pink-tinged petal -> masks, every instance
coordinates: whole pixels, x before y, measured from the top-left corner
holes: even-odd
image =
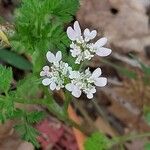
[[[50,67],[48,66],[44,66],[43,69],[45,71],[49,71],[50,69]]]
[[[56,89],[56,84],[57,83],[53,82],[50,84],[50,88],[52,91]]]
[[[58,61],[58,62],[62,59],[62,55],[61,51],[58,51],[56,54],[56,61]]]
[[[46,78],[42,80],[42,84],[45,86],[47,86],[51,83],[51,79],[47,78]]]
[[[74,25],[74,29],[78,37],[82,36],[81,35],[81,29],[78,21],[75,21]]]
[[[103,87],[107,84],[107,78],[103,77],[99,77],[101,78],[97,78],[94,83],[96,86]]]
[[[71,28],[73,27],[68,27],[67,30],[67,34],[70,40],[75,41],[77,37],[76,32]]]
[[[48,61],[51,63],[55,61],[55,57],[54,54],[49,51],[48,51],[46,55]]]
[[[90,40],[94,39],[96,37],[97,33],[96,29],[95,31],[94,29],[90,34]]]
[[[98,68],[95,70],[94,71],[92,74],[92,78],[98,78],[102,73],[102,72],[100,68]]]
[[[67,90],[71,92],[73,89],[73,84],[72,83],[68,83],[65,87]]]
[[[72,92],[72,95],[77,98],[79,98],[81,95],[81,90],[79,88],[75,87],[74,88]]]
[[[40,74],[41,77],[46,76],[46,73],[43,71],[41,71]]]
[[[102,47],[98,49],[97,48],[96,53],[97,55],[103,57],[105,57],[111,54],[112,50],[107,48]]]
[[[84,31],[84,37],[89,37],[90,31],[87,27]]]
[[[88,93],[87,96],[88,99],[92,99],[93,98],[93,94],[92,93]]]
[[[107,38],[106,39],[105,37],[100,39],[93,45],[97,48],[99,48],[103,46],[107,43]]]

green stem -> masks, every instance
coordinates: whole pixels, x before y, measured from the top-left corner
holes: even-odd
[[[67,116],[68,114],[68,108],[70,103],[72,99],[72,98],[69,92],[66,92],[65,95],[64,106],[63,107],[64,111],[66,114]]]

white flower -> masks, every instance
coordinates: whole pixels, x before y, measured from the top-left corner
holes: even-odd
[[[73,49],[69,50],[71,51],[71,55],[74,57],[76,57],[80,55],[81,54],[81,50],[80,47],[73,43],[69,46]]]
[[[85,42],[86,41],[87,42],[95,38],[97,34],[97,32],[98,31],[94,30],[90,32],[90,31],[87,27],[84,31]]]
[[[43,76],[41,77],[46,76],[50,76],[50,70],[49,66],[44,66],[43,69],[44,70],[40,72],[40,76]]]
[[[107,40],[106,38],[102,38],[100,39],[95,43],[90,43],[90,40],[92,40],[96,37],[97,33],[97,31],[96,30],[90,31],[87,27],[84,31],[82,36],[81,31],[81,29],[79,24],[78,21],[75,21],[74,26],[74,28],[70,27],[67,28],[67,34],[69,38],[72,42],[70,46],[71,49],[70,50],[72,56],[77,59],[76,60],[75,63],[78,64],[82,63],[80,62],[86,60],[90,60],[96,53],[99,56],[103,57],[107,56],[111,53],[111,49],[110,49],[103,47],[107,42]]]
[[[72,41],[79,40],[81,37],[81,31],[78,21],[75,21],[74,26],[74,30],[72,27],[68,27],[67,30],[67,34],[71,41],[72,39]]]
[[[76,85],[72,83],[68,83],[65,87],[67,90],[71,92],[74,97],[79,98],[80,97],[82,92],[81,92],[80,88]]]
[[[100,77],[102,73],[101,69],[99,68],[97,68],[92,74],[90,78],[89,79],[89,80],[93,80],[95,85],[101,87],[105,86],[107,83],[107,78],[103,77]]]
[[[93,94],[96,93],[96,89],[95,87],[97,86],[102,87],[106,85],[107,81],[108,80],[104,77],[100,77],[102,72],[100,68],[97,68],[92,74],[89,69],[89,68],[84,71],[86,72],[81,72],[81,73],[78,71],[71,71],[69,77],[71,79],[71,83],[68,83],[65,87],[66,89],[72,93],[72,95],[78,98],[81,96],[82,90],[87,96],[87,98],[91,99],[93,98]]]
[[[96,51],[95,53],[99,56],[104,57],[110,55],[112,51],[111,49],[106,48],[102,47],[107,43],[107,38],[102,38],[98,40],[94,45],[95,46],[93,46]]]
[[[58,51],[56,54],[56,56],[52,53],[49,50],[46,55],[49,62],[52,63],[51,67],[47,66],[43,67],[43,71],[41,71],[40,76],[42,76],[43,77],[42,84],[46,86],[49,86],[52,91],[56,89],[56,90],[60,90],[60,88],[64,88],[65,84],[65,77],[66,79],[69,75],[69,72],[72,71],[72,68],[66,63],[62,61],[61,62],[62,55],[61,51]]]
[[[49,50],[46,55],[47,59],[50,63],[52,63],[57,66],[57,64],[58,66],[61,59],[62,59],[62,55],[61,51],[59,51],[56,53],[56,57],[53,53],[52,54]]]

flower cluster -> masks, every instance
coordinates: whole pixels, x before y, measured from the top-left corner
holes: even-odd
[[[59,90],[62,88],[64,88],[72,93],[72,95],[78,98],[81,96],[82,92],[87,95],[87,98],[91,99],[93,98],[93,94],[96,93],[96,86],[101,87],[105,86],[107,84],[107,80],[105,77],[101,77],[102,72],[100,68],[95,69],[92,74],[89,68],[84,71],[77,70],[73,70],[68,64],[62,61],[62,55],[61,51],[58,51],[55,55],[49,51],[48,51],[46,55],[47,59],[51,64],[51,67],[47,66],[44,66],[42,71],[41,71],[40,75],[43,79],[42,81],[43,85],[48,86],[49,86],[51,90]],[[108,56],[111,52],[111,50],[103,47],[106,44],[107,40],[106,38],[102,38],[100,39],[95,43],[90,43],[89,41],[95,38],[97,34],[96,29],[90,32],[89,28],[84,30],[84,34],[82,37],[81,32],[81,30],[78,22],[76,21],[74,24],[74,30],[72,27],[68,27],[67,32],[68,37],[72,40],[72,42],[70,46],[71,50],[70,51],[72,56],[76,58],[75,64],[76,63],[80,65],[81,61],[89,60],[96,54],[100,56]]]
[[[53,65],[51,67],[47,66],[45,66],[43,67],[43,71],[41,71],[40,76],[44,77],[43,81],[42,82],[43,85],[47,86],[49,85],[51,90],[60,90],[60,88],[64,88],[65,79],[67,79],[67,78],[69,74],[69,73],[72,69],[68,64],[62,61],[61,62],[62,56],[61,50],[60,52],[59,50],[56,54],[56,56],[52,53],[49,51],[46,56],[47,56],[47,60]]]
[[[91,43],[90,41],[94,39],[96,37],[97,33],[97,31],[95,30],[91,31],[87,28],[84,30],[83,35],[82,35],[80,26],[77,20],[74,24],[74,28],[70,27],[67,28],[67,34],[69,38],[72,42],[70,46],[71,55],[76,59],[75,63],[78,64],[80,64],[81,61],[90,60],[96,53],[99,56],[103,57],[107,56],[111,53],[111,49],[110,49],[103,47],[107,42],[107,40],[106,38],[102,38],[100,39],[95,43]]]
[[[78,98],[81,96],[82,91],[86,94],[89,99],[93,98],[93,94],[97,92],[96,91],[95,85],[96,86],[102,87],[106,85],[107,81],[107,79],[103,77],[100,77],[101,73],[101,69],[99,68],[97,68],[92,74],[89,69],[89,68],[84,71],[86,72],[81,72],[81,73],[78,71],[71,71],[69,77],[71,79],[71,83],[69,83],[65,86],[67,90],[71,92],[73,96],[74,96]]]

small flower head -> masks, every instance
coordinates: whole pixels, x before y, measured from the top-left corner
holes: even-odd
[[[60,88],[63,88],[65,83],[65,80],[69,74],[69,73],[72,69],[68,64],[62,61],[61,62],[62,56],[61,51],[58,51],[56,54],[56,56],[52,53],[50,51],[46,53],[48,54],[46,55],[49,62],[52,63],[51,67],[47,66],[43,67],[43,71],[41,71],[40,76],[44,77],[43,78],[42,84],[46,86],[49,86],[52,91],[56,89],[56,90],[60,90]]]
[[[89,68],[85,70],[85,72],[74,71],[70,72],[70,74],[69,78],[71,79],[71,83],[68,83],[65,87],[66,89],[72,93],[72,95],[78,98],[81,96],[82,91],[86,94],[89,99],[93,98],[93,94],[96,93],[96,89],[95,87],[97,86],[102,87],[106,85],[107,81],[107,79],[103,77],[99,77],[101,76],[101,70],[102,69],[98,68],[92,73],[90,72]]]
[[[44,66],[42,72],[41,70],[40,74],[41,77],[48,76],[46,77],[50,76],[50,67],[48,66]]]
[[[102,47],[107,43],[107,39],[106,38],[102,38],[100,39],[95,43],[90,43],[90,40],[92,40],[96,37],[97,33],[97,31],[96,30],[90,31],[87,27],[84,31],[82,36],[81,31],[81,29],[79,24],[78,21],[75,21],[74,26],[74,28],[70,27],[67,28],[67,34],[69,38],[72,42],[70,46],[71,49],[70,50],[72,56],[76,58],[76,59],[75,63],[80,64],[80,62],[86,60],[90,60],[96,54],[102,57],[107,56],[111,53],[111,49],[106,48]]]

